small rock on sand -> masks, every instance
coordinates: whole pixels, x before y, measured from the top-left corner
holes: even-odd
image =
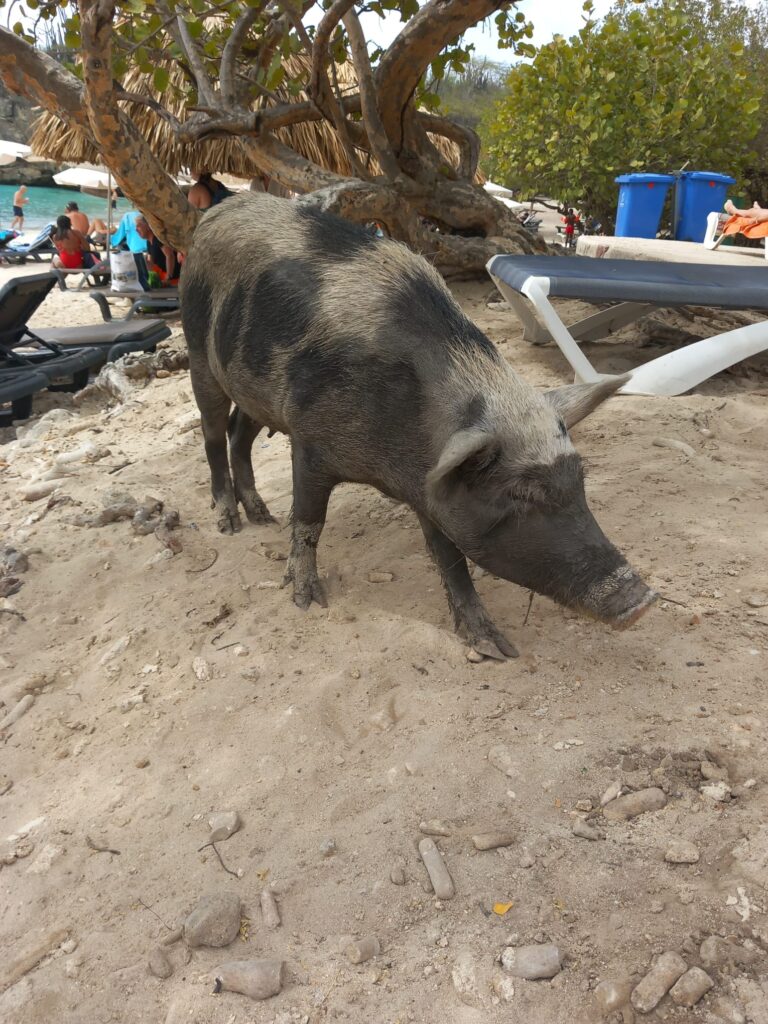
[[[698,967],[693,967],[684,974],[675,984],[670,991],[670,997],[675,1004],[681,1006],[692,1007],[713,987],[714,983],[712,979],[705,971]]]
[[[641,1013],[650,1013],[658,1004],[674,984],[687,970],[687,965],[681,956],[674,952],[664,952],[656,961],[650,970],[632,992],[631,999],[632,1006]]]
[[[455,893],[454,884],[438,848],[432,839],[426,838],[419,842],[419,850],[435,894],[440,899],[452,899]]]
[[[560,972],[562,965],[562,956],[560,950],[553,944],[538,944],[518,947],[508,947],[503,951],[501,959],[502,967],[512,975],[527,980],[550,979]]]
[[[471,951],[465,950],[459,953],[452,968],[451,977],[455,991],[460,1001],[466,1005],[477,1008],[482,1008],[483,1000],[477,975],[477,969]]]
[[[480,851],[487,851],[509,846],[513,844],[514,840],[512,833],[499,831],[501,832],[480,833],[472,836],[472,841],[475,848]]]
[[[503,745],[496,745],[491,748],[488,753],[488,759],[491,765],[508,777],[513,778],[516,774],[515,765],[513,761],[512,756],[508,748]]]
[[[373,957],[380,953],[380,944],[378,939],[374,936],[367,936],[358,940],[354,940],[346,946],[345,953],[350,962],[354,964],[360,964],[366,962]]]
[[[601,797],[600,802],[601,807],[603,807],[617,798],[621,795],[622,785],[620,781],[613,781],[608,787]]]
[[[612,821],[627,821],[643,813],[659,810],[666,805],[667,797],[661,789],[654,787],[633,792],[618,798],[605,806],[603,813],[605,818]]]
[[[186,919],[183,926],[183,937],[187,944],[192,948],[201,946],[220,947],[226,946],[235,939],[239,931],[241,914],[239,897],[236,893],[223,892],[204,895]]]
[[[632,988],[631,983],[627,981],[620,982],[608,981],[601,981],[594,990],[595,1001],[601,1014],[606,1015],[625,1006],[629,1001]]]
[[[192,666],[192,670],[197,679],[202,682],[209,682],[212,678],[212,672],[210,664],[203,657],[197,657],[193,659]]]
[[[449,837],[451,834],[451,827],[445,822],[438,819],[431,819],[426,821],[422,821],[418,827],[421,833],[428,836]]]
[[[572,824],[571,830],[574,836],[590,840],[598,840],[604,838],[601,832],[591,826],[581,818],[577,817]]]
[[[669,844],[664,856],[665,862],[676,864],[691,864],[699,862],[700,853],[693,843],[683,840],[675,840]]]
[[[214,812],[208,819],[211,832],[208,841],[212,843],[222,841],[227,839],[241,828],[241,824],[238,813],[235,811]]]
[[[228,962],[218,967],[214,973],[218,987],[226,991],[236,992],[257,1000],[263,1000],[279,994],[283,985],[284,962],[280,960],[262,959]]]
[[[148,960],[148,968],[151,974],[160,979],[167,979],[173,974],[173,968],[167,956],[162,948],[156,947],[150,954]]]
[[[381,571],[372,571],[368,573],[368,581],[372,583],[385,583],[394,581],[394,576],[391,572]]]

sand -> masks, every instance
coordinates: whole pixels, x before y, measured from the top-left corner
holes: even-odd
[[[621,634],[537,598],[487,575],[476,584],[496,621],[520,647],[519,660],[471,664],[450,626],[447,606],[412,512],[361,486],[342,486],[334,494],[318,557],[330,607],[300,613],[280,586],[289,541],[290,463],[286,439],[261,437],[254,446],[257,486],[280,523],[225,537],[216,533],[200,431],[186,428],[195,411],[187,372],[152,380],[124,406],[49,394],[36,400],[35,413],[65,409],[47,434],[19,453],[12,430],[0,431],[0,534],[30,558],[20,591],[0,602],[0,718],[31,690],[35,702],[0,738],[0,824],[0,849],[20,856],[0,869],[0,1020],[9,1024],[287,1024],[298,1021],[553,1024],[599,1020],[594,991],[600,981],[637,983],[662,951],[679,952],[689,966],[705,966],[715,985],[694,1010],[661,1003],[663,1020],[718,1021],[725,1001],[755,1024],[768,1020],[768,778],[765,770],[768,609],[746,601],[768,591],[766,503],[766,363],[759,360],[677,399],[615,398],[572,432],[588,467],[587,495],[602,526],[664,598],[635,628]],[[167,947],[174,973],[164,981],[148,973],[148,956],[206,892],[235,892],[243,899],[242,935],[226,949]],[[486,306],[489,284],[457,288],[461,302],[531,384],[548,387],[568,380],[558,350],[528,347],[511,312]],[[154,534],[135,536],[128,521],[92,529],[75,524],[76,516],[97,511],[108,489],[160,499],[180,514],[182,551],[170,557]],[[228,960],[277,957],[287,962],[283,992],[264,1002],[213,989],[213,968]],[[574,836],[571,826],[616,781],[628,790],[661,787],[667,805],[626,822],[589,817],[601,840]],[[22,502],[18,492],[35,466],[89,442],[110,452],[94,464],[80,463],[59,491],[64,503]],[[555,943],[563,968],[549,981],[503,977],[497,960],[506,946]],[[448,835],[434,837],[456,886],[453,900],[436,901],[419,855],[420,824],[434,818]],[[616,369],[648,356],[647,332],[631,327],[616,344],[587,347],[599,366]],[[56,291],[33,323],[95,321],[92,299]],[[207,843],[209,814],[237,810],[243,827],[217,846],[229,875]],[[714,933],[737,945],[742,966],[704,965],[699,944]],[[382,952],[357,966],[343,953],[348,942],[376,936]],[[283,925],[272,931],[261,921],[260,892],[267,886],[276,897]],[[491,830],[512,833],[512,845],[479,852],[470,837]],[[698,863],[667,863],[663,857],[674,840],[696,845]],[[506,747],[506,775],[487,758],[496,746]],[[653,443],[658,438],[686,442],[694,454]],[[391,582],[369,583],[370,572],[393,574]]]

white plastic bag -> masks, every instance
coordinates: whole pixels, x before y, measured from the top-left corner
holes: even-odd
[[[133,253],[124,251],[110,252],[109,258],[111,275],[111,291],[116,292],[139,292],[143,291],[139,278],[138,271]]]

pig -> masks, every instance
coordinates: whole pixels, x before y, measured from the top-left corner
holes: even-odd
[[[657,597],[604,535],[586,503],[582,463],[571,442],[568,429],[612,395],[625,377],[540,392],[523,381],[479,328],[468,319],[431,263],[397,242],[374,235],[305,201],[292,202],[265,194],[241,194],[205,213],[195,233],[181,278],[181,306],[194,393],[198,403],[219,530],[228,534],[240,529],[239,504],[252,524],[274,521],[255,486],[251,457],[252,442],[265,427],[291,436],[293,489],[292,538],[285,580],[299,608],[326,604],[315,557],[332,489],[345,481],[366,484],[415,509],[430,553],[441,574],[456,629],[476,652],[498,660],[518,655],[512,642],[495,626],[473,586],[466,558],[493,574],[621,628],[635,622]]]

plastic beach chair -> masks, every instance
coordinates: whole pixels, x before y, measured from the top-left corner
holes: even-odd
[[[495,255],[486,266],[500,292],[517,313],[524,326],[524,339],[538,345],[554,340],[574,370],[578,382],[593,382],[612,375],[599,374],[579,347],[579,342],[597,340],[638,319],[654,308],[672,308],[691,304],[729,309],[768,310],[768,271],[763,267],[726,266],[580,257]],[[630,380],[620,388],[618,393],[665,396],[680,395],[737,362],[768,350],[768,321],[763,321],[690,344],[630,370]],[[550,298],[566,298],[595,303],[617,303],[567,327],[551,303]]]
[[[10,243],[0,251],[0,258],[5,262],[21,264],[31,260],[42,263],[41,255],[53,256],[57,252],[51,237],[56,225],[51,223],[44,227],[30,243]]]
[[[56,285],[58,279],[50,273],[10,279],[0,290],[0,405],[10,403],[17,418],[29,415],[28,405],[18,405],[37,391],[47,388],[54,390],[78,390],[86,384],[91,370],[128,352],[154,350],[158,342],[170,336],[171,332],[165,321],[157,319],[131,323],[95,324],[86,326],[30,329],[28,321]]]
[[[131,321],[137,314],[146,312],[157,313],[171,313],[178,312],[180,308],[178,287],[166,287],[135,293],[115,292],[108,288],[96,288],[89,292],[90,297],[96,301],[102,314],[103,320],[108,323],[113,321],[112,310],[109,303],[109,299],[130,299],[132,304],[121,321]]]

